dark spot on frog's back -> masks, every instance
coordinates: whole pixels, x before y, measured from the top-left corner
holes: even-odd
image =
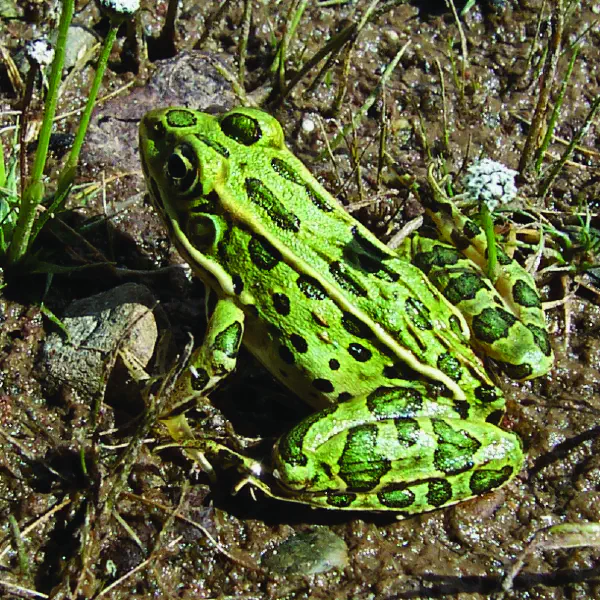
[[[342,316],[341,322],[344,329],[353,336],[365,339],[371,338],[373,334],[369,326],[356,316],[348,312],[344,312]]]
[[[363,345],[356,343],[351,343],[348,347],[348,351],[351,356],[357,361],[362,363],[366,362],[370,360],[372,356],[371,350],[367,349]]]
[[[287,231],[298,232],[300,229],[301,221],[293,212],[289,211],[271,190],[259,179],[247,177],[244,183],[249,200],[262,209],[276,226],[283,230]]]
[[[166,118],[169,126],[175,128],[182,128],[193,127],[197,125],[197,120],[193,112],[183,109],[172,109],[167,112]]]
[[[264,271],[270,271],[280,262],[281,256],[280,252],[265,238],[259,235],[255,235],[249,240],[248,249],[250,258],[255,266]]]
[[[293,365],[295,361],[295,358],[293,353],[287,346],[281,345],[278,351],[280,357],[283,362],[289,365]]]
[[[340,261],[335,261],[330,264],[329,269],[332,276],[341,288],[345,291],[357,297],[366,297],[368,294],[367,290],[353,274],[347,264]]]
[[[235,321],[215,337],[214,347],[220,350],[228,356],[233,357],[237,356],[242,337],[243,326],[240,322]]]
[[[263,135],[258,121],[242,113],[231,113],[220,120],[220,126],[222,131],[226,136],[235,141],[246,146],[250,146],[259,141]]]
[[[298,353],[306,353],[308,350],[308,344],[305,338],[295,333],[290,335],[290,341]]]
[[[282,293],[273,293],[272,297],[273,305],[277,313],[283,316],[289,315],[290,311],[290,301],[288,296]]]
[[[315,300],[323,300],[328,297],[325,290],[318,280],[310,276],[300,275],[296,281],[297,285],[300,290],[308,299]]]
[[[361,248],[363,250],[372,257],[376,258],[380,261],[384,261],[393,258],[398,258],[390,251],[389,253],[380,247],[359,230],[358,226],[353,226],[351,231],[354,239]]]
[[[521,280],[517,280],[514,284],[512,290],[513,296],[516,302],[521,306],[529,308],[541,308],[541,302],[537,291],[530,286],[525,282]]]

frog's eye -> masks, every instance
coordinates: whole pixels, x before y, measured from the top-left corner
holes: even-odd
[[[196,181],[198,176],[198,158],[191,145],[187,144],[182,144],[177,146],[169,157],[166,163],[166,175],[172,186],[176,187],[181,192],[185,192],[190,190]]]

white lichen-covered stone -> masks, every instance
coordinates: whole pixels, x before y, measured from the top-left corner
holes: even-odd
[[[517,196],[517,188],[515,184],[515,179],[517,172],[496,161],[486,158],[474,163],[467,169],[467,173],[463,180],[464,191],[466,196],[473,201],[484,202],[488,207],[490,211],[494,211],[499,205],[512,201]]]

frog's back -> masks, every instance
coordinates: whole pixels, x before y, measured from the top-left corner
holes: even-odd
[[[197,274],[220,295],[233,298],[247,314],[245,344],[282,382],[317,405],[363,394],[398,378],[426,379],[442,384],[442,393],[462,399],[465,393],[475,395],[482,381],[487,388],[489,380],[465,339],[463,321],[417,268],[401,259],[352,218],[285,147],[279,123],[264,112],[241,108],[219,119],[193,111],[171,108],[155,115],[158,126],[166,120],[170,128],[159,154],[169,156],[168,147],[179,148],[182,162],[189,161],[192,170],[183,170],[179,194],[171,194],[163,203],[174,240]],[[159,182],[158,194],[168,183]],[[187,173],[195,173],[193,182]]]

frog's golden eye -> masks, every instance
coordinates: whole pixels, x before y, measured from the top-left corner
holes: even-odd
[[[197,156],[190,144],[182,144],[177,146],[169,157],[166,163],[166,175],[171,185],[175,187],[181,192],[187,192],[194,186],[199,174],[199,165]]]

